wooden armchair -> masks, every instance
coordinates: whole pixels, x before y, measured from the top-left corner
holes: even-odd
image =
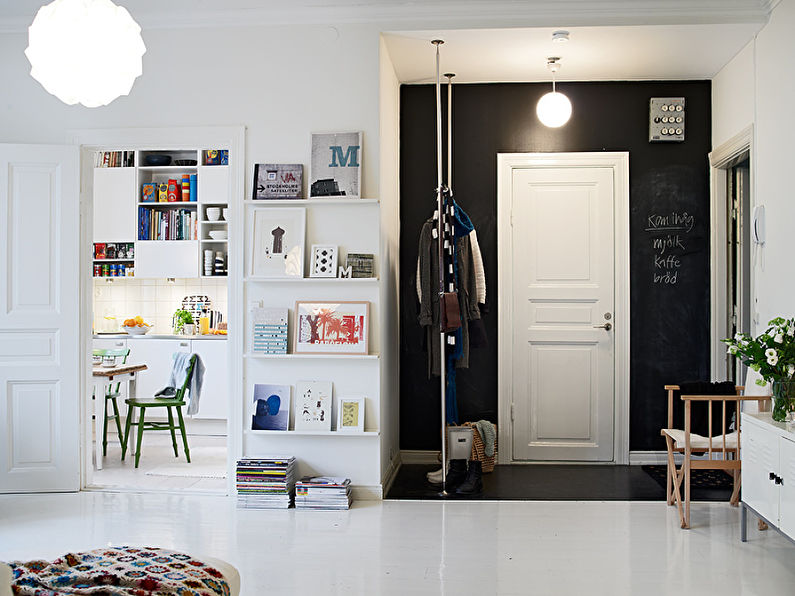
[[[674,428],[674,394],[682,389],[677,385],[666,385],[668,400],[667,427],[660,431],[666,441],[667,451],[667,469],[666,496],[668,505],[677,505],[682,529],[690,527],[690,478],[692,469],[715,469],[724,471],[733,477],[733,490],[730,500],[731,505],[738,506],[741,483],[740,434],[740,419],[741,403],[745,401],[767,401],[771,396],[743,396],[744,386],[734,386],[734,393],[721,395],[681,394],[684,410],[684,430]],[[693,404],[698,408],[706,407],[705,435],[693,432]],[[681,453],[683,457],[681,465],[677,470],[674,453]],[[730,428],[732,413],[734,413],[734,429]],[[684,500],[680,489],[684,483]],[[719,411],[715,414],[713,405],[717,405]]]

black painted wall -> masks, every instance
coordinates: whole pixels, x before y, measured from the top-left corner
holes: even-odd
[[[486,269],[488,314],[484,317],[491,347],[471,353],[471,369],[457,371],[460,421],[487,419],[497,422],[497,271],[496,154],[519,152],[630,151],[631,352],[630,450],[665,449],[658,432],[665,422],[666,403],[663,384],[709,378],[709,221],[708,152],[710,148],[711,86],[709,81],[657,82],[564,83],[558,86],[573,102],[573,116],[563,129],[548,129],[538,122],[534,108],[540,96],[549,90],[549,84],[499,84],[457,85],[453,94],[453,187],[457,201],[468,212],[477,230]],[[435,203],[436,167],[434,86],[402,86],[401,91],[401,185],[400,290],[401,296],[400,449],[439,449],[439,378],[427,379],[421,329],[416,320],[416,295],[414,285],[418,235],[423,221],[432,215]],[[648,143],[649,97],[686,97],[686,141],[682,143]],[[672,251],[653,243],[667,238],[667,230],[648,231],[651,215],[669,216],[673,213],[694,217],[690,231],[676,230],[682,243]],[[678,263],[676,284],[653,280],[672,263],[655,262],[655,254],[673,254]]]

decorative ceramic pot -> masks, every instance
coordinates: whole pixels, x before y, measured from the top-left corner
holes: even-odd
[[[774,421],[783,422],[787,419],[787,413],[795,409],[795,381],[776,381],[772,383],[773,405],[772,417]]]

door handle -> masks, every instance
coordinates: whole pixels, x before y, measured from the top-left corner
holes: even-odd
[[[608,322],[605,323],[601,325],[594,325],[593,328],[599,328],[604,329],[608,331],[612,329],[612,324]]]

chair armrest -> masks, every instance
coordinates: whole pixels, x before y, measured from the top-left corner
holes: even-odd
[[[664,388],[666,391],[671,390],[675,391],[680,389],[679,385],[665,385]]]

